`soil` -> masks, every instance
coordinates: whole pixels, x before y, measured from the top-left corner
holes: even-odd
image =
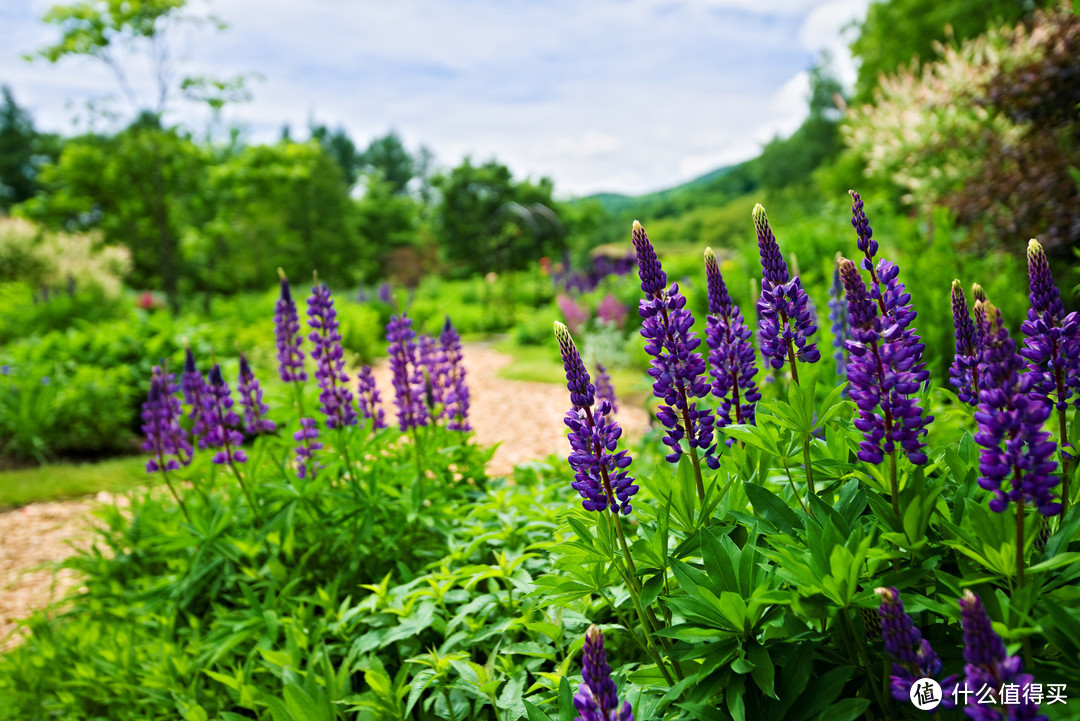
[[[0,513],[0,651],[11,646],[21,639],[18,620],[64,596],[78,581],[69,571],[56,571],[53,565],[88,544],[93,516],[89,513],[97,504],[118,502],[112,495],[103,492],[97,496],[64,501],[35,503]],[[471,398],[470,419],[475,431],[475,442],[485,445],[500,443],[489,466],[490,475],[508,475],[515,464],[551,454],[569,452],[562,418],[570,405],[566,387],[559,384],[503,380],[497,376],[497,370],[511,361],[510,357],[480,344],[468,344],[463,352]],[[629,438],[640,438],[648,422],[644,411],[637,408],[620,408],[619,420]],[[394,423],[395,415],[389,369],[384,363],[373,371],[386,408],[388,422]]]

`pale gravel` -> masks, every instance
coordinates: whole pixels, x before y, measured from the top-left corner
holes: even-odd
[[[96,496],[65,501],[35,503],[0,513],[0,652],[18,642],[21,636],[18,620],[64,596],[78,580],[68,571],[55,571],[52,566],[89,543],[93,516],[89,513],[97,504],[117,502],[110,494],[102,493]],[[557,453],[564,456],[569,451],[562,419],[569,405],[566,387],[552,383],[512,381],[497,377],[498,370],[512,359],[482,344],[466,344],[464,351],[467,379],[471,394],[470,420],[475,430],[475,442],[483,445],[500,444],[489,465],[490,475],[507,475],[517,463]],[[618,419],[630,440],[641,437],[648,421],[643,408],[620,409]],[[373,370],[390,423],[396,422],[389,368],[384,362]]]

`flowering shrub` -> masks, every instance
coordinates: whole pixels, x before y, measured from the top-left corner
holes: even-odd
[[[495,721],[697,719],[798,721],[912,717],[911,696],[929,679],[941,684],[940,712],[980,719],[1077,718],[1060,694],[1080,675],[1080,514],[1062,481],[1062,431],[1077,441],[1076,395],[1060,396],[1052,345],[1071,333],[1034,249],[1027,341],[1022,350],[981,288],[971,303],[953,286],[953,315],[917,312],[893,262],[883,259],[854,193],[854,231],[838,250],[861,261],[841,259],[831,321],[845,326],[846,382],[835,383],[832,365],[816,362],[814,316],[798,273],[788,272],[762,208],[754,211],[766,288],[755,323],[738,311],[708,253],[700,285],[671,283],[643,226],[631,228],[641,284],[639,342],[647,348],[660,428],[634,446],[624,437],[600,370],[581,355],[569,329],[556,321],[554,344],[564,362],[567,442],[561,458],[522,464],[509,479],[487,477],[490,452],[471,441],[465,348],[449,322],[437,338],[414,329],[410,315],[394,314],[386,331],[398,423],[387,424],[370,369],[353,367],[338,345],[331,291],[314,287],[306,338],[282,290],[277,313],[277,376],[253,360],[235,374],[193,349],[177,389],[170,367],[151,370],[143,422],[151,472],[169,487],[136,493],[129,508],[106,507],[93,547],[66,562],[83,580],[56,615],[35,614],[23,645],[0,658],[0,690],[9,716],[83,719],[491,719]],[[918,325],[956,323],[957,379],[976,395],[977,409],[929,380]],[[688,296],[698,286],[707,315],[695,319]],[[774,382],[757,384],[766,366]]]

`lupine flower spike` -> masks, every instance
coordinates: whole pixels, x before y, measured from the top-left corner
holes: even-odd
[[[980,350],[976,337],[976,330],[969,311],[964,292],[959,280],[954,280],[951,287],[951,301],[954,327],[955,349],[954,359],[949,369],[950,384],[957,388],[959,400],[973,406],[978,404],[979,373],[978,368]]]
[[[215,464],[241,463],[247,461],[247,456],[240,446],[243,441],[243,435],[236,429],[240,424],[240,419],[233,410],[234,402],[228,385],[223,378],[219,364],[215,363],[211,368],[203,397],[203,417],[207,426],[207,434],[198,441],[201,449],[211,448],[220,449],[211,460]]]
[[[310,354],[317,364],[315,375],[321,390],[319,398],[322,412],[326,415],[327,428],[333,429],[356,425],[358,418],[349,384],[349,377],[344,371],[345,362],[339,327],[330,290],[325,284],[318,283],[317,278],[308,301],[307,313],[312,330],[309,337],[315,347]]]
[[[754,348],[750,340],[752,332],[745,322],[739,308],[733,302],[722,277],[717,259],[711,248],[706,248],[704,258],[706,272],[709,316],[706,325],[706,341],[709,348],[710,372],[713,378],[712,393],[720,402],[716,417],[716,427],[723,427],[732,423],[753,425],[755,420],[756,403],[761,397],[754,380],[756,373]]]
[[[279,374],[284,382],[307,381],[307,375],[304,366],[304,355],[300,348],[302,341],[300,333],[300,323],[295,302],[292,297],[289,282],[283,270],[279,268],[280,284],[280,297],[275,306],[275,336],[279,366]]]
[[[894,660],[890,682],[891,693],[894,699],[908,702],[912,685],[921,678],[939,679],[942,668],[940,659],[906,612],[897,589],[880,587],[874,590],[881,600],[877,612],[880,618],[882,637],[886,650]],[[943,689],[953,686],[957,677],[953,675],[939,681]],[[947,709],[954,708],[954,699],[946,693],[941,705]]]
[[[964,646],[966,689],[977,695],[978,701],[965,706],[965,715],[977,721],[1021,721],[1048,721],[1048,717],[1038,713],[1039,705],[1034,699],[1030,689],[1035,677],[1023,672],[1023,665],[1019,656],[1009,656],[1002,640],[994,630],[979,597],[966,589],[960,601]],[[1015,698],[1003,699],[1004,686],[1017,687]]]
[[[146,464],[147,473],[161,472],[172,493],[187,517],[186,506],[173,486],[167,472],[178,470],[190,463],[193,451],[179,422],[182,411],[180,400],[174,395],[175,387],[173,375],[165,373],[160,366],[154,366],[147,401],[143,404],[141,416],[143,421],[142,430],[146,438],[142,446],[143,450],[153,454]]]
[[[466,379],[466,372],[460,337],[448,316],[446,319],[439,340],[444,361],[440,401],[443,406],[442,417],[449,419],[447,429],[465,432],[471,431],[471,427],[468,421],[470,394]]]
[[[424,375],[424,400],[430,415],[434,415],[435,406],[441,396],[440,389],[443,383],[444,368],[443,355],[434,338],[426,334],[420,334],[417,338],[417,351],[419,367]]]
[[[921,438],[931,417],[925,416],[915,396],[919,388],[918,376],[912,370],[913,356],[896,322],[880,318],[862,277],[851,260],[841,259],[840,272],[849,310],[851,338],[847,343],[850,357],[847,367],[850,396],[860,411],[853,424],[865,435],[857,454],[860,460],[876,464],[882,463],[885,455],[889,455],[892,504],[895,513],[900,514],[895,452],[900,448],[912,463],[921,464],[927,461]]]
[[[699,499],[704,499],[704,486],[700,470],[701,458],[714,470],[720,466],[714,454],[716,446],[713,440],[715,418],[708,407],[698,408],[696,399],[704,399],[710,391],[705,361],[696,349],[701,342],[691,329],[695,320],[686,307],[686,299],[679,290],[677,282],[666,287],[667,279],[654,250],[641,224],[634,220],[632,236],[637,256],[641,286],[646,297],[639,302],[639,314],[643,320],[641,334],[647,341],[645,349],[652,358],[649,374],[654,378],[653,394],[665,402],[659,407],[657,418],[668,431],[663,441],[672,451],[666,458],[671,463],[678,462],[683,452],[682,441],[687,441],[695,473]]]
[[[574,721],[634,721],[632,709],[628,700],[619,705],[617,688],[611,677],[611,669],[607,662],[602,633],[596,626],[590,626],[586,633],[583,654],[583,681],[573,701],[579,714]]]
[[[190,347],[186,345],[184,369],[181,378],[181,387],[185,402],[190,407],[189,416],[193,422],[190,431],[191,443],[207,434],[207,426],[203,419],[203,397],[205,393],[205,382],[201,373],[197,368],[194,355]]]
[[[1036,381],[1032,390],[1057,409],[1059,424],[1059,439],[1062,445],[1062,501],[1065,508],[1069,499],[1070,455],[1066,448],[1067,441],[1066,414],[1069,399],[1074,394],[1078,395],[1076,403],[1080,406],[1080,314],[1073,312],[1066,315],[1059,291],[1052,276],[1045,252],[1036,239],[1029,242],[1027,253],[1029,271],[1030,303],[1026,321],[1021,326],[1026,338],[1023,354]]]
[[[322,449],[323,444],[317,440],[319,433],[316,420],[311,418],[300,418],[301,429],[293,433],[293,438],[299,444],[295,448],[295,466],[298,479],[305,479],[310,474],[313,479],[318,469],[313,460],[314,452]]]
[[[412,320],[404,313],[399,316],[392,316],[387,326],[388,353],[395,393],[395,403],[398,409],[398,423],[401,431],[406,431],[418,427],[427,426],[429,418],[428,408],[425,402],[426,388],[424,372],[419,360],[418,346],[415,340],[416,335],[411,326]]]
[[[903,344],[912,360],[910,371],[915,374],[918,383],[923,384],[930,378],[923,359],[924,346],[912,323],[917,316],[904,284],[899,281],[899,267],[886,259],[873,260],[879,247],[864,211],[863,202],[859,194],[853,190],[849,190],[852,199],[853,213],[851,222],[856,231],[858,249],[864,254],[861,267],[871,275],[870,296],[878,305],[883,322],[887,324],[895,323],[902,337]]]
[[[1025,504],[1030,501],[1045,516],[1057,515],[1063,509],[1052,490],[1059,481],[1054,475],[1058,463],[1053,459],[1058,447],[1042,426],[1051,413],[1051,405],[1031,389],[1039,379],[1035,373],[1021,373],[1026,364],[1004,325],[1000,311],[988,302],[978,301],[975,312],[986,341],[982,352],[980,402],[974,417],[978,425],[975,441],[981,446],[979,486],[994,493],[989,507],[996,512],[1003,512],[1011,501],[1016,504],[1016,573],[1018,585],[1024,585],[1024,526]],[[1002,486],[1007,480],[1010,486],[1007,493]]]
[[[791,278],[763,207],[758,203],[753,210],[753,217],[763,272],[763,276],[758,304],[761,319],[760,336],[761,352],[766,365],[778,370],[789,362],[793,380],[798,383],[796,360],[806,363],[816,363],[821,357],[815,343],[808,341],[817,329],[810,310],[808,297],[798,276]]]
[[[601,400],[606,400],[610,404],[613,415],[618,412],[617,402],[612,381],[610,376],[605,366],[599,363],[595,363],[597,374],[595,386],[596,392],[596,397]]]
[[[373,420],[373,429],[377,430],[387,427],[384,410],[381,406],[382,401],[380,393],[376,386],[370,366],[363,366],[358,373],[358,400],[360,412],[363,418]]]
[[[842,256],[838,253],[835,260],[832,284],[830,288],[828,305],[831,324],[831,330],[834,336],[833,343],[835,349],[834,356],[838,377],[841,383],[846,382],[847,378],[846,370],[847,358],[846,342],[850,336],[849,320],[847,303],[839,272],[839,262]],[[843,393],[847,396],[846,388]]]
[[[568,437],[572,450],[568,460],[576,478],[571,485],[583,499],[582,506],[589,511],[602,512],[610,508],[612,513],[630,514],[632,508],[630,500],[638,489],[626,470],[632,462],[626,450],[617,451],[618,442],[623,430],[613,418],[610,403],[602,398],[597,404],[595,389],[567,327],[556,321],[554,328],[563,361],[572,407],[565,416],[564,423],[570,430]]]
[[[240,395],[240,402],[244,412],[244,428],[246,433],[253,436],[265,433],[274,433],[277,424],[265,417],[269,407],[262,402],[262,391],[259,384],[252,371],[245,355],[240,353],[240,359],[238,391]]]

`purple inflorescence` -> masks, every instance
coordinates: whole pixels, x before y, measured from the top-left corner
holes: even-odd
[[[387,326],[388,351],[400,430],[407,431],[413,428],[427,425],[429,418],[428,408],[425,403],[426,389],[424,372],[419,362],[418,349],[415,339],[416,335],[411,326],[412,320],[405,314],[392,316]]]
[[[713,439],[715,418],[710,409],[697,407],[696,399],[704,399],[710,391],[705,362],[701,354],[694,351],[701,343],[692,330],[694,318],[686,307],[686,300],[675,282],[665,289],[666,275],[642,226],[635,220],[633,227],[633,243],[637,252],[642,289],[646,295],[639,305],[639,314],[643,320],[641,335],[647,340],[645,351],[653,357],[649,374],[654,378],[653,393],[666,404],[659,407],[656,417],[668,431],[663,441],[673,451],[666,456],[669,462],[678,462],[683,452],[681,441],[685,439],[691,449],[698,448],[710,468],[718,468]]]
[[[977,341],[975,325],[971,317],[963,290],[959,280],[954,280],[951,287],[951,301],[954,327],[955,349],[954,359],[949,369],[950,384],[958,389],[958,396],[961,401],[970,405],[976,405],[978,401],[978,366],[980,351]]]
[[[837,374],[841,383],[847,380],[846,366],[847,360],[846,342],[850,337],[849,316],[846,298],[839,271],[839,259],[839,253],[834,267],[833,280],[830,290],[828,303],[829,311],[829,318],[832,324],[831,329],[834,336],[833,344],[836,349],[833,356],[836,363]]]
[[[213,364],[202,397],[202,416],[207,427],[207,434],[199,439],[199,447],[221,449],[211,458],[214,464],[239,463],[248,460],[245,452],[239,447],[243,440],[243,434],[236,429],[241,421],[232,409],[234,404],[228,384],[223,379],[219,364]]]
[[[298,478],[303,479],[310,475],[314,478],[317,468],[313,461],[313,455],[315,451],[322,449],[323,444],[317,441],[319,434],[316,419],[308,418],[300,418],[301,429],[293,433],[293,438],[299,445],[295,447],[295,467]]]
[[[1054,475],[1057,465],[1054,455],[1058,447],[1042,427],[1052,411],[1051,405],[1031,390],[1039,378],[1034,373],[1022,373],[1026,365],[1002,320],[1001,312],[988,302],[978,301],[975,306],[980,334],[985,337],[980,366],[980,403],[974,417],[978,425],[975,441],[981,446],[979,486],[994,493],[989,507],[996,512],[1003,512],[1010,502],[1034,504],[1042,514],[1049,516],[1059,514],[1061,506],[1052,490],[1060,480]],[[1011,489],[1005,492],[1001,486],[1008,479]]]
[[[1029,370],[1036,380],[1032,389],[1061,412],[1066,410],[1069,398],[1075,393],[1080,397],[1080,314],[1073,312],[1066,315],[1059,291],[1054,282],[1046,256],[1041,245],[1034,239],[1029,242],[1027,254],[1029,271],[1030,303],[1027,319],[1021,326],[1026,337],[1025,348],[1022,353],[1029,363]]]
[[[977,721],[1027,720],[1036,721],[1047,721],[1047,716],[1038,714],[1039,703],[1032,698],[1029,688],[1034,683],[1034,677],[1023,672],[1023,665],[1019,656],[1008,656],[1004,642],[992,628],[991,622],[978,596],[966,589],[960,602],[963,633],[966,682],[968,690],[978,695],[978,701],[965,706],[965,715]],[[1015,686],[1018,690],[1015,698],[1003,699],[1005,685]],[[980,693],[985,688],[987,695]]]
[[[756,372],[754,348],[750,340],[752,332],[745,322],[739,308],[733,302],[722,277],[717,259],[711,248],[706,248],[704,256],[707,282],[708,310],[706,329],[706,342],[709,349],[710,372],[713,378],[712,394],[721,401],[716,414],[716,426],[723,427],[732,424],[755,424],[756,403],[761,397],[754,380]]]
[[[252,371],[245,355],[241,353],[240,358],[238,392],[240,396],[240,403],[244,410],[244,428],[246,433],[250,435],[257,435],[265,433],[273,433],[276,429],[276,425],[272,420],[266,419],[265,415],[269,409],[267,405],[262,402],[262,391],[259,384]]]
[[[895,700],[908,701],[911,687],[920,678],[931,678],[937,680],[942,668],[940,659],[906,612],[897,588],[882,588],[874,589],[881,599],[877,612],[880,618],[882,635],[886,650],[894,660],[890,682],[891,692]],[[943,688],[949,688],[957,677],[953,675],[939,682]],[[942,705],[946,708],[954,708],[953,700],[947,694]]]
[[[173,374],[165,374],[159,366],[154,366],[147,401],[143,403],[141,416],[143,421],[142,430],[146,437],[141,449],[152,453],[153,457],[147,461],[146,472],[151,473],[161,470],[172,471],[190,463],[193,450],[179,422],[182,412],[180,400],[174,396],[175,386]]]
[[[185,403],[190,406],[189,414],[192,420],[192,425],[190,432],[192,440],[204,436],[207,431],[207,426],[203,419],[203,398],[206,386],[203,376],[197,369],[193,352],[189,345],[185,351],[185,357],[184,370],[181,377],[181,386]]]
[[[924,346],[912,323],[917,316],[905,287],[899,280],[899,268],[892,262],[880,258],[875,265],[874,258],[878,249],[878,243],[872,239],[872,231],[863,208],[863,201],[857,192],[850,190],[853,206],[852,224],[857,234],[857,246],[863,253],[862,268],[870,272],[871,280],[869,291],[871,299],[878,304],[882,319],[887,324],[891,322],[898,326],[904,346],[913,360],[911,367],[918,383],[924,383],[930,378],[923,359]]]
[[[372,419],[376,430],[387,427],[384,410],[381,406],[381,395],[376,386],[370,366],[363,366],[358,374],[358,400],[361,416],[366,419]]]
[[[581,357],[566,326],[556,321],[554,328],[564,365],[572,405],[563,422],[570,430],[568,437],[572,450],[568,460],[576,479],[571,485],[583,499],[582,505],[586,510],[602,512],[610,507],[613,512],[630,513],[632,509],[630,500],[638,489],[626,470],[632,462],[626,450],[616,451],[622,429],[613,418],[610,403],[602,399],[595,405],[595,390]]]
[[[798,276],[791,278],[763,207],[759,204],[753,208],[753,218],[758,241],[763,277],[757,305],[760,315],[759,341],[764,362],[774,369],[781,369],[791,356],[804,363],[816,363],[821,357],[815,343],[808,342],[817,329],[809,300]],[[798,372],[792,367],[793,374]]]
[[[465,432],[472,430],[468,420],[470,396],[469,389],[465,379],[466,373],[460,336],[447,316],[439,338],[443,363],[443,372],[439,400],[443,406],[441,417],[449,419],[447,429]]]
[[[573,700],[575,707],[579,714],[575,721],[633,721],[632,709],[628,700],[619,705],[617,688],[611,677],[611,669],[607,662],[602,633],[596,626],[590,626],[586,633],[583,654],[583,682]]]
[[[596,398],[608,402],[611,408],[613,414],[618,412],[617,402],[614,389],[611,378],[605,366],[596,362],[596,369],[597,373],[595,385]]]
[[[281,281],[280,297],[275,306],[275,336],[279,366],[279,374],[284,382],[307,381],[307,376],[304,366],[304,355],[300,347],[303,339],[300,333],[300,323],[295,302],[292,297],[288,280],[283,271],[279,270]]]
[[[910,348],[905,345],[899,324],[888,319],[883,322],[861,276],[851,260],[840,259],[840,274],[846,293],[852,337],[847,343],[850,357],[847,367],[850,395],[860,411],[854,425],[865,434],[857,455],[863,461],[880,464],[886,454],[892,454],[898,445],[912,463],[923,464],[927,459],[921,438],[926,432],[926,425],[932,418],[924,415],[915,396],[919,387],[918,377],[912,370],[914,359]]]
[[[315,347],[310,354],[317,364],[315,375],[320,387],[320,409],[327,417],[327,427],[333,429],[356,425],[358,418],[349,384],[349,377],[344,371],[345,362],[339,327],[330,290],[325,284],[316,284],[308,301],[308,321],[312,330],[309,337]]]

